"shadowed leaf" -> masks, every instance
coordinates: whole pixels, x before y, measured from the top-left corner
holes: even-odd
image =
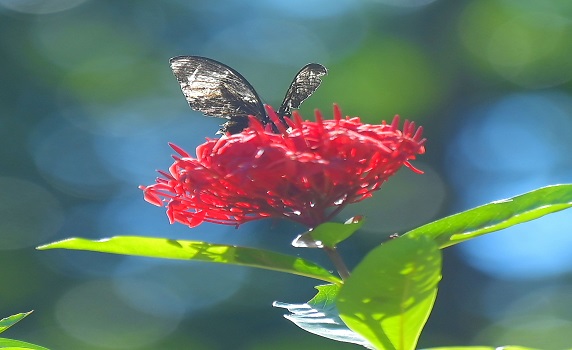
[[[389,241],[371,251],[353,271],[351,277],[347,279],[339,292],[336,304],[342,319],[351,329],[360,334],[378,349],[391,350],[411,350],[415,349],[421,331],[431,311],[437,292],[437,285],[441,277],[441,254],[435,243],[427,237],[412,237],[404,236]]]
[[[190,260],[256,267],[299,275],[337,284],[341,283],[339,278],[335,277],[324,268],[310,261],[294,256],[259,249],[194,241],[178,240],[133,236],[117,236],[99,240],[90,240],[82,238],[71,238],[38,247],[39,250],[54,249],[61,249],[82,250],[98,252],[170,259]]]
[[[367,348],[374,349],[370,343],[360,335],[349,329],[341,319],[335,305],[335,299],[339,290],[339,286],[335,285],[324,285],[315,287],[319,291],[317,295],[307,303],[301,304],[291,304],[279,302],[274,302],[272,306],[288,309],[291,313],[284,316],[289,320],[301,328],[309,332],[320,336],[338,341],[361,345]]]

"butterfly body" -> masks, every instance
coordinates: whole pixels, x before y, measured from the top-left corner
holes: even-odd
[[[225,118],[229,120],[221,126],[220,132],[239,133],[248,126],[248,116],[252,115],[258,119],[264,124],[270,123],[270,119],[266,114],[263,103],[252,85],[239,73],[227,65],[211,59],[199,56],[177,56],[170,60],[171,68],[180,85],[182,91],[191,108],[211,117]],[[320,77],[327,74],[327,69],[322,65],[315,63],[310,63],[302,68],[295,76],[278,111],[279,117],[290,116],[291,110],[296,108],[318,88],[321,82]]]

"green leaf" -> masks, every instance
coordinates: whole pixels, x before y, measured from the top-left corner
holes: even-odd
[[[352,235],[363,226],[364,221],[362,216],[357,216],[349,219],[343,224],[339,223],[329,222],[324,223],[309,231],[297,237],[291,244],[295,247],[319,248],[326,247],[334,248],[338,244]]]
[[[360,335],[349,329],[341,319],[335,305],[335,300],[340,287],[336,285],[324,285],[315,287],[318,291],[315,297],[305,304],[291,304],[279,302],[274,302],[273,306],[287,309],[291,314],[284,315],[284,317],[303,329],[313,334],[338,341],[357,344],[368,348],[373,349],[372,345]]]
[[[33,312],[34,311],[30,311],[25,313],[20,313],[13,315],[7,317],[0,320],[0,333],[4,332],[4,331],[12,326]]]
[[[441,347],[425,349],[426,350],[535,350],[534,348],[530,348],[518,346],[505,346],[497,347],[475,346],[453,346],[451,347]]]
[[[441,249],[487,233],[496,231],[541,217],[548,214],[566,209],[572,206],[572,183],[562,185],[555,185],[542,188],[511,198],[497,201],[447,217],[419,227],[405,234],[411,236],[427,236],[435,240]]]
[[[479,346],[453,346],[449,347],[442,347],[423,349],[426,350],[493,350],[497,349],[495,347]],[[498,349],[498,350],[502,349],[502,347]],[[515,349],[514,349],[512,350],[517,350]]]
[[[403,236],[387,242],[371,251],[353,271],[351,277],[347,279],[339,292],[336,304],[342,319],[350,328],[364,337],[378,349],[393,350],[413,350],[434,303],[437,291],[437,285],[441,277],[441,252],[432,240],[423,236],[419,237]]]
[[[310,261],[294,256],[259,249],[194,241],[178,240],[133,236],[117,236],[94,241],[82,238],[71,238],[41,246],[36,249],[42,250],[63,248],[62,249],[82,250],[127,255],[172,259],[203,261],[254,267],[285,272],[312,278],[340,285],[341,280],[333,275],[326,269]]]
[[[50,350],[47,348],[26,342],[10,339],[4,338],[0,338],[0,349],[5,350]]]

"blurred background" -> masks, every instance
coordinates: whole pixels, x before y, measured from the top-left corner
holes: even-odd
[[[319,90],[303,104],[302,115],[310,120],[315,107],[330,115],[333,102],[339,103],[344,113],[374,123],[398,114],[424,126],[428,152],[413,164],[426,172],[422,176],[403,169],[374,198],[344,210],[338,219],[343,220],[355,214],[367,215],[364,229],[339,247],[351,266],[387,236],[472,207],[551,184],[572,181],[572,3],[568,0],[387,0],[179,1],[0,0],[0,317],[34,309],[35,313],[1,336],[29,341],[54,349],[317,349],[358,349],[305,333],[282,317],[284,310],[271,307],[273,300],[300,304],[313,297],[315,281],[301,277],[237,267],[125,257],[85,252],[34,250],[39,245],[76,235],[96,239],[116,235],[145,235],[245,245],[305,256],[331,268],[331,264],[319,252],[294,250],[289,244],[304,228],[286,222],[262,221],[235,228],[204,224],[194,229],[169,224],[163,209],[146,203],[138,186],[154,183],[157,169],[167,169],[171,163],[169,141],[191,151],[207,137],[214,137],[221,120],[203,117],[189,108],[168,65],[168,58],[179,55],[201,55],[219,60],[243,73],[266,102],[278,107],[296,71],[308,62],[320,62],[330,69]],[[450,345],[521,345],[550,349],[572,347],[572,213],[566,211],[444,250],[444,274],[435,308],[422,335],[419,348]]]

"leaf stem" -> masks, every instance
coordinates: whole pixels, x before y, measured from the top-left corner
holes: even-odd
[[[341,256],[336,249],[336,247],[330,247],[324,246],[323,248],[333,263],[343,281],[350,277],[350,273]]]

